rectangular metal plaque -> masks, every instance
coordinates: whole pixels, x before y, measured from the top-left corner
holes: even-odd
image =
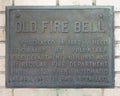
[[[64,87],[68,88],[71,87],[75,88],[86,87],[114,87],[114,36],[113,7],[108,6],[104,7],[45,7],[22,7],[15,6],[17,7],[7,7],[6,10],[7,25],[6,30],[6,39],[7,37],[6,44],[6,87],[44,87],[57,88]]]

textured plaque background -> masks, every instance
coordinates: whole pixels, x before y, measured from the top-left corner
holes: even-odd
[[[114,20],[113,13],[113,7],[7,7],[6,13],[7,21],[7,25],[6,29],[7,33],[6,35],[7,39],[6,44],[6,86],[9,87],[113,87],[114,85],[114,41],[113,18]]]

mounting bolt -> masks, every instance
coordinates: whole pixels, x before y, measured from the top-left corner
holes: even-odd
[[[17,17],[15,18],[20,18],[21,15],[18,13],[17,12],[15,16]]]
[[[103,18],[103,14],[100,14],[99,16],[102,20]]]

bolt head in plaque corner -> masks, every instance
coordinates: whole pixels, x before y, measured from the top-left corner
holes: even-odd
[[[114,27],[114,14],[113,7],[109,6],[93,6],[89,7],[85,6],[81,7],[77,6],[76,7],[70,6],[48,6],[44,7],[36,6],[10,6],[6,8],[6,69],[6,87],[13,88],[110,88],[114,87]]]

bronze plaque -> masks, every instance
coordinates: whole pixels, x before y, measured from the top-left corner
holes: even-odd
[[[69,88],[92,87],[114,87],[114,25],[113,18],[114,20],[113,11],[113,7],[108,6],[104,7],[45,7],[22,7],[15,6],[17,7],[7,7],[6,10],[7,25],[6,30],[6,34],[7,38],[6,43],[6,87],[29,87],[62,88],[64,87]]]

